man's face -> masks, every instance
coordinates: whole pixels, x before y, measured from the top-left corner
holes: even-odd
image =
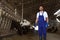
[[[39,9],[41,11],[43,11],[43,6],[40,6]]]

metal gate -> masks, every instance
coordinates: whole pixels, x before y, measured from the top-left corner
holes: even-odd
[[[3,35],[8,34],[10,31],[11,24],[12,20],[14,20],[18,22],[20,21],[20,17],[16,10],[17,9],[15,9],[10,5],[5,2],[6,1],[1,1],[0,4],[0,36]]]

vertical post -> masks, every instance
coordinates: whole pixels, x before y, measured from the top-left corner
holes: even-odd
[[[23,0],[22,1],[22,21],[23,19]]]
[[[2,4],[1,6],[2,3],[0,1],[0,18],[2,14]]]
[[[15,9],[15,16],[17,13],[17,9]]]
[[[1,28],[2,16],[2,3],[0,1],[0,36],[1,34],[1,30],[2,32]]]

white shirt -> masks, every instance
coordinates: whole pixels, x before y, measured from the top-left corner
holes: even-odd
[[[44,17],[44,19],[45,21],[48,16],[48,15],[46,11],[42,12],[44,11],[40,11],[39,13],[38,11],[37,16],[38,19],[39,15],[40,12],[40,16],[41,15],[45,16]]]

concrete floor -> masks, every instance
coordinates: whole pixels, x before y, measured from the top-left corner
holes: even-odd
[[[10,37],[4,38],[1,40],[39,40],[39,39],[38,35],[30,34],[26,34],[28,35],[21,35],[23,36],[17,35],[12,36]],[[47,40],[60,40],[60,35],[59,34],[51,33],[47,33]]]

